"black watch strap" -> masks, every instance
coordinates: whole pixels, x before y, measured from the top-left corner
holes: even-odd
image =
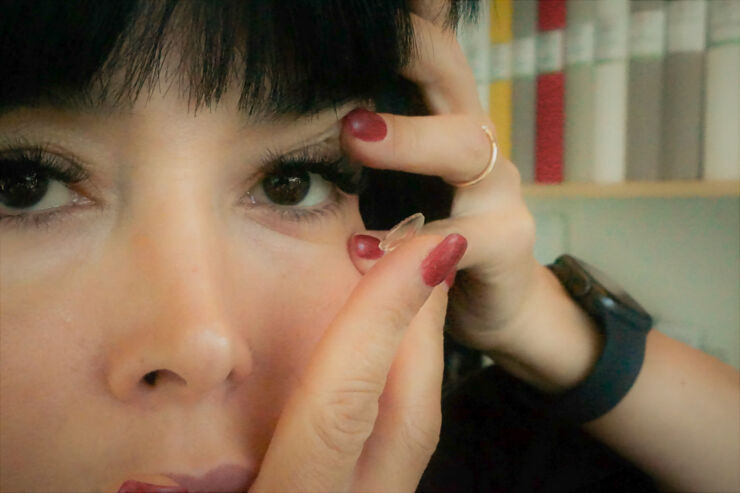
[[[616,312],[607,310],[597,323],[604,337],[604,342],[600,356],[587,378],[575,387],[558,396],[548,396],[531,387],[532,392],[523,392],[520,396],[525,405],[549,417],[572,424],[579,425],[593,420],[612,410],[627,394],[635,382],[641,370],[644,359],[647,334],[652,321],[641,327],[636,327],[634,320],[621,317]]]
[[[629,324],[612,314],[605,314],[604,343],[601,354],[594,367],[585,380],[573,388],[549,402],[549,413],[558,418],[574,424],[582,424],[593,420],[609,412],[622,400],[632,387],[640,372],[644,360],[647,332],[636,330]]]

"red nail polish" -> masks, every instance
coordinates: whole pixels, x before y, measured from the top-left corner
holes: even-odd
[[[445,281],[449,289],[450,288],[454,285],[457,271],[455,268],[445,279]]]
[[[121,486],[118,491],[118,493],[187,493],[187,491],[184,487],[178,486],[163,486],[146,483],[133,480],[126,480]]]
[[[382,117],[375,113],[362,108],[357,108],[346,115],[343,120],[343,125],[346,130],[359,139],[370,142],[383,140],[387,133],[387,127],[385,122]]]
[[[451,273],[455,272],[457,264],[464,254],[467,247],[467,240],[462,235],[456,234],[450,234],[428,254],[421,265],[423,281],[429,286],[436,286],[448,277]]]
[[[359,257],[367,259],[377,259],[383,256],[383,252],[379,247],[380,239],[367,235],[356,234],[351,237],[349,246]]]

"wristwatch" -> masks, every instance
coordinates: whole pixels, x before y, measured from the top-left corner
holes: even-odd
[[[581,424],[598,418],[616,406],[632,387],[641,369],[645,352],[646,337],[653,324],[653,318],[631,297],[624,290],[593,266],[570,255],[561,255],[554,263],[546,266],[555,274],[571,297],[595,322],[605,339],[602,352],[593,369],[583,382],[548,403],[548,412],[563,420],[576,424]]]

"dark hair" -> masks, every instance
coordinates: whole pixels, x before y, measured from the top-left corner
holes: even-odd
[[[413,53],[414,47],[409,0],[0,0],[0,113],[19,106],[79,104],[117,106],[133,104],[143,90],[152,90],[161,74],[167,56],[179,53],[181,58],[176,71],[195,110],[218,102],[234,77],[242,84],[239,106],[246,114],[265,116],[272,114],[306,115],[356,99],[374,101],[379,111],[410,115],[429,114],[416,86],[398,75]],[[360,212],[368,229],[386,229],[414,212],[423,212],[429,221],[449,216],[454,190],[439,178],[364,168],[360,191]],[[459,23],[476,18],[478,5],[476,0],[449,0],[449,11],[442,13],[447,29],[456,29]]]

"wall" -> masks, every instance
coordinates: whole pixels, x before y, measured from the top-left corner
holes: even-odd
[[[557,198],[528,197],[527,202],[537,221],[536,257],[542,263],[550,263],[561,253],[570,253],[596,266],[624,287],[657,321],[657,329],[703,350],[740,369],[740,198]]]

